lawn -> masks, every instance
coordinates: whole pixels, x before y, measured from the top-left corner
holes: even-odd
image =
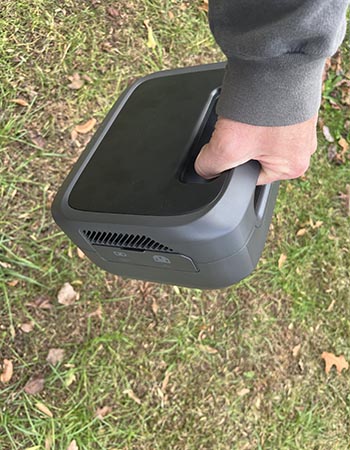
[[[6,382],[0,382],[0,449],[55,450],[209,450],[292,449],[343,450],[350,449],[350,369],[326,374],[322,353],[327,351],[350,361],[350,151],[350,72],[349,37],[328,65],[318,129],[319,146],[307,175],[300,179],[282,182],[268,240],[258,267],[250,277],[226,290],[206,291],[128,280],[106,273],[91,264],[53,223],[49,210],[56,191],[118,95],[136,78],[158,70],[224,60],[208,29],[205,2],[174,0],[69,0],[1,1],[0,21],[0,374],[5,373],[4,360],[13,362],[13,376]],[[66,282],[76,291],[69,305],[58,302],[59,292]],[[85,135],[73,132],[75,127],[95,118],[96,127]]]

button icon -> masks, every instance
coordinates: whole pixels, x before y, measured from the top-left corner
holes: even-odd
[[[171,264],[171,263],[170,259],[164,256],[158,255],[154,255],[153,258],[154,261],[158,263],[165,264]]]
[[[120,257],[127,257],[128,255],[124,252],[119,251],[115,251],[113,252],[115,256]]]

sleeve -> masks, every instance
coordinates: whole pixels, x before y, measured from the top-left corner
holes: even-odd
[[[217,111],[219,115],[236,121],[263,126],[283,126],[302,122],[307,120],[317,113],[321,103],[322,76],[326,58],[334,54],[345,37],[347,22],[347,8],[350,0],[209,0],[209,19],[210,27],[215,39],[228,59]]]

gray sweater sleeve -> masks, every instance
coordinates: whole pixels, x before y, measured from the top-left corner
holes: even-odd
[[[218,115],[248,124],[267,126],[278,126],[294,124],[307,120],[317,113],[320,106],[322,82],[322,75],[326,58],[335,53],[344,38],[346,31],[346,11],[350,0],[209,0],[209,22],[212,33],[228,60],[220,98],[217,107]]]

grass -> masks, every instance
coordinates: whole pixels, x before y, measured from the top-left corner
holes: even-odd
[[[79,449],[157,450],[252,449],[327,449],[344,450],[349,448],[350,397],[348,391],[350,372],[325,374],[321,353],[328,350],[349,360],[350,250],[349,220],[344,201],[338,197],[350,182],[349,159],[338,165],[328,159],[328,144],[319,130],[319,149],[305,178],[282,183],[267,244],[257,270],[249,278],[229,289],[210,292],[124,280],[103,272],[78,256],[76,249],[53,223],[49,208],[55,192],[86,143],[82,137],[73,143],[70,134],[75,125],[94,117],[100,122],[121,91],[135,78],[156,70],[223,60],[208,30],[206,15],[200,1],[121,0],[117,3],[37,0],[30,2],[3,0],[0,16],[0,71],[2,78],[0,101],[0,293],[0,364],[4,358],[13,360],[14,374],[9,384],[0,385],[0,449],[65,450],[74,439]],[[349,77],[349,55],[346,41],[340,54],[343,72],[339,73],[334,59],[325,84],[321,118],[336,139],[350,139],[349,106],[343,102],[344,86],[338,86],[339,77]],[[71,283],[81,296],[71,307],[58,304],[57,293],[65,282]],[[30,378],[45,377],[45,388],[34,396],[23,391]],[[50,348],[65,349],[64,360],[54,366],[45,361]],[[76,73],[89,76],[81,90],[68,89],[69,77]],[[151,24],[157,47],[148,49],[145,19]],[[102,420],[96,417],[97,409],[107,405],[111,410]],[[37,408],[38,401],[47,406],[53,414],[51,419]],[[52,306],[48,309],[32,306],[46,299]],[[21,324],[33,322],[32,332],[22,332]],[[24,108],[11,100],[24,98],[29,104]],[[282,253],[288,257],[280,269],[277,262]],[[118,14],[113,18],[106,8],[113,6]],[[300,344],[300,352],[293,357],[293,349]],[[300,229],[306,229],[304,236],[296,236]]]

